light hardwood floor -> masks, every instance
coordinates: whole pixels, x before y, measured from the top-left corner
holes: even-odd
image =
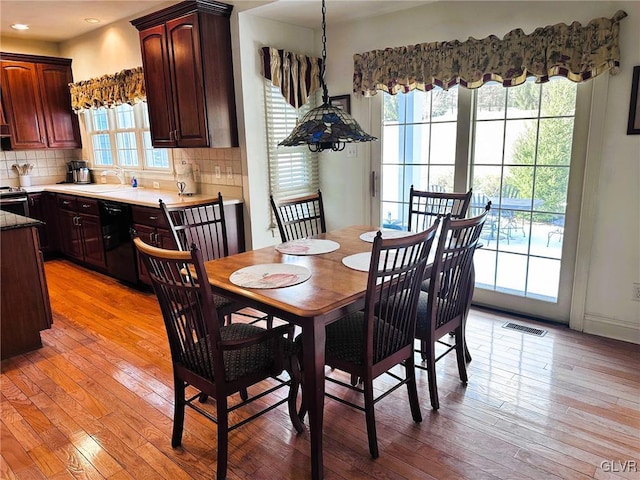
[[[469,383],[465,388],[458,380],[454,354],[438,363],[438,380],[441,407],[437,413],[430,409],[426,372],[417,372],[423,423],[413,424],[404,388],[376,404],[380,457],[373,461],[368,454],[364,414],[327,398],[325,405],[325,479],[577,479],[640,478],[640,358],[638,346],[574,332],[564,328],[473,309],[466,332],[473,361],[468,365]],[[54,317],[53,329],[42,332],[44,348],[1,362],[1,479],[214,479],[216,425],[188,410],[182,448],[172,449],[170,443],[173,407],[171,363],[162,320],[154,295],[128,288],[107,277],[87,271],[65,261],[55,260],[45,263]],[[283,406],[230,434],[229,479],[310,479],[308,432],[296,436]],[[546,336],[538,337],[501,328],[506,321],[548,330]]]

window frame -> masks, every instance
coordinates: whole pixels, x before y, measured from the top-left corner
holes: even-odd
[[[152,147],[151,142],[148,112],[146,102],[141,102],[135,105],[124,104],[110,108],[101,107],[97,109],[86,110],[80,113],[82,120],[83,133],[86,137],[91,164],[94,169],[106,169],[119,168],[123,170],[134,172],[138,175],[143,172],[152,173],[156,175],[173,175],[173,161],[168,149],[159,149]],[[138,163],[137,165],[122,164],[120,152],[125,149],[118,148],[121,133],[133,133],[135,140],[135,157]],[[109,150],[111,158],[111,164],[97,163],[96,149],[94,145],[94,138],[98,135],[107,135],[109,140]],[[123,106],[130,106],[133,117],[133,126],[118,128],[118,109]],[[150,151],[154,153],[161,152],[162,156],[166,157],[167,167],[160,167],[149,165],[147,157]],[[97,112],[106,113],[107,129],[95,129],[95,116]]]
[[[268,169],[269,193],[278,200],[311,194],[316,192],[320,187],[319,158],[318,153],[311,152],[306,145],[291,147],[278,146],[278,143],[288,136],[302,116],[317,105],[317,95],[312,95],[307,103],[297,110],[286,101],[278,87],[273,86],[270,80],[264,78],[265,121],[267,145]],[[277,227],[272,217],[272,228]]]

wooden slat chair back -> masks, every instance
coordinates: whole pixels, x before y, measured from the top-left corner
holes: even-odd
[[[190,407],[217,424],[217,478],[226,479],[228,447],[228,432],[282,403],[288,403],[291,420],[298,433],[304,429],[297,415],[295,402],[300,376],[295,344],[284,337],[288,332],[287,325],[268,330],[247,324],[238,323],[224,326],[219,321],[200,250],[195,246],[189,251],[165,250],[145,244],[140,238],[135,238],[134,243],[148,270],[161,310],[168,338],[173,367],[175,396],[172,447],[181,445],[186,406]],[[289,394],[245,420],[229,426],[229,412],[261,398],[259,394],[229,406],[228,398],[267,378],[275,378],[275,389],[290,387]],[[204,402],[209,396],[215,399],[215,416],[195,402]],[[284,380],[277,377],[284,370],[289,371],[291,380]],[[186,398],[186,386],[194,387],[198,392]]]
[[[472,189],[465,193],[424,191],[414,189],[413,184],[410,189],[409,204],[408,230],[414,232],[424,230],[430,227],[435,219],[449,214],[453,218],[465,218],[471,199]]]
[[[284,200],[276,201],[273,196],[270,196],[270,200],[273,211],[278,227],[281,236],[282,242],[285,242],[308,237],[322,233],[326,233],[326,226],[322,196],[320,190],[315,194]]]
[[[180,251],[189,251],[194,244],[198,247],[205,261],[213,260],[219,258],[228,256],[228,243],[222,196],[219,192],[217,199],[208,202],[195,205],[177,205],[169,206],[161,200],[159,201],[160,207],[170,228]],[[219,316],[230,323],[232,319],[231,315],[235,313],[252,319],[253,323],[265,321],[270,329],[274,319],[269,315],[257,315],[246,313],[238,313],[247,306],[238,302],[233,302],[226,298],[218,295],[214,295],[214,302]]]
[[[375,421],[374,404],[403,385],[407,386],[411,412],[414,422],[422,421],[416,387],[413,349],[417,303],[428,257],[439,222],[437,218],[432,227],[422,232],[401,238],[383,240],[379,231],[373,242],[370,268],[368,276],[364,310],[353,313],[327,326],[325,348],[326,364],[333,368],[349,373],[352,378],[360,378],[363,385],[361,389],[354,381],[350,384],[328,375],[327,380],[364,394],[364,407],[327,392],[326,396],[365,412],[370,454],[374,459],[379,456]],[[373,380],[385,373],[392,377],[395,384],[385,392],[374,398]],[[397,365],[403,365],[406,373],[404,379],[389,370]],[[300,335],[297,339],[300,345],[302,340]],[[303,405],[302,416],[306,413]]]
[[[446,215],[443,221],[433,263],[429,272],[428,291],[421,291],[417,312],[416,337],[421,343],[420,352],[427,367],[417,366],[428,370],[430,396],[433,409],[439,408],[435,370],[435,362],[452,350],[456,351],[459,374],[461,381],[466,384],[467,380],[465,353],[465,324],[474,283],[473,259],[490,206],[489,204],[481,215],[467,219],[453,219]],[[452,332],[456,343],[452,345],[441,341],[442,336]],[[446,346],[446,351],[436,358],[435,351],[436,342]]]
[[[219,192],[217,199],[204,204],[168,206],[160,199],[160,206],[173,234],[179,249],[183,251],[189,251],[192,244],[196,244],[201,251],[205,261],[228,256],[228,246],[222,196]]]

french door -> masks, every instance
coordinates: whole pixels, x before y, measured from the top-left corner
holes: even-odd
[[[429,92],[414,91],[393,96],[381,93],[374,109],[381,120],[378,135],[381,140],[375,147],[372,168],[378,174],[376,197],[372,203],[372,222],[388,228],[405,229],[407,224],[409,188],[442,191],[474,191],[469,216],[480,214],[489,200],[493,204],[482,235],[483,248],[475,254],[476,278],[475,303],[568,323],[573,278],[581,186],[588,113],[576,106],[589,101],[589,89],[564,79],[553,79],[548,83],[536,84],[531,80],[518,87],[505,88],[498,84],[489,83],[474,91],[456,87],[446,91],[435,89]]]

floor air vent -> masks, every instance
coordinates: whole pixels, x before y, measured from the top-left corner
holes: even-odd
[[[525,326],[509,322],[505,324],[504,323],[503,328],[511,329],[519,331],[523,333],[539,336],[543,336],[548,332],[545,330],[539,329]]]

